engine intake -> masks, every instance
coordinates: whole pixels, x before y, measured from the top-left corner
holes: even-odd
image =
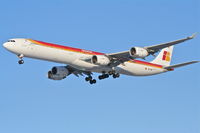
[[[105,66],[109,64],[110,64],[110,60],[107,56],[103,55],[94,55],[93,57],[92,55],[91,61],[93,64]]]
[[[53,67],[48,73],[48,78],[54,80],[61,80],[65,78],[66,78],[66,75],[67,77],[70,73],[68,69],[64,66],[56,66],[58,67]]]
[[[134,47],[130,49],[129,53],[131,57],[138,58],[143,58],[148,56],[149,54],[147,50],[143,48],[139,47]]]

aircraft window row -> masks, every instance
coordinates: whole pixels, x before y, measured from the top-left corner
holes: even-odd
[[[8,42],[15,42],[15,40],[8,40]]]

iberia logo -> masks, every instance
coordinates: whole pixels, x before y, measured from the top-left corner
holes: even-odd
[[[163,57],[162,60],[168,61],[172,60],[170,58],[170,52],[164,51]]]

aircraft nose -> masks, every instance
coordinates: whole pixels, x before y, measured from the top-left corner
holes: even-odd
[[[6,44],[5,42],[3,45],[4,48],[7,48],[8,46],[7,42]]]

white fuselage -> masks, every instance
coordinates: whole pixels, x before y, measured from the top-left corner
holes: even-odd
[[[96,65],[86,60],[90,60],[92,57],[96,52],[79,49],[78,51],[76,50],[71,49],[69,50],[65,48],[62,48],[66,46],[64,46],[56,45],[60,47],[57,47],[49,45],[43,45],[43,43],[35,41],[36,40],[26,39],[15,39],[14,38],[15,42],[8,42],[4,43],[4,47],[15,54],[21,54],[25,57],[27,57],[44,60],[60,63],[65,64],[67,64],[76,68],[84,71],[88,71],[102,73],[103,71],[107,72],[113,70],[121,74],[137,76],[144,76],[158,74],[164,72],[168,71],[167,70],[162,68],[162,66],[146,62],[140,61],[135,60],[126,62],[115,67],[114,68],[107,66]]]

